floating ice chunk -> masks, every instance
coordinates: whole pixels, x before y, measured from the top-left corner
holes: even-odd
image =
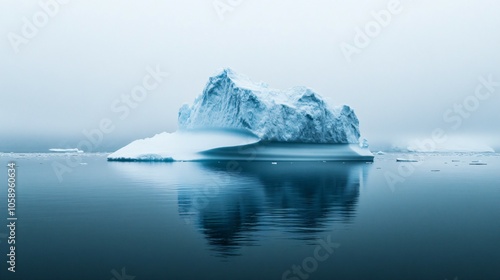
[[[365,139],[363,139],[360,143],[360,147],[363,148],[369,148],[369,145],[367,140]]]
[[[418,160],[414,159],[413,159],[397,158],[396,161],[399,162],[418,162]]]

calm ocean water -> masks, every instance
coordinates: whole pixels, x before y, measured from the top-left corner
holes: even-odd
[[[306,279],[500,279],[500,154],[427,154],[419,164],[396,162],[396,158],[409,156],[404,154],[377,155],[373,163],[292,162],[205,162],[150,163],[107,162],[104,154],[65,155],[43,154],[0,154],[2,186],[0,197],[1,217],[4,224],[0,229],[1,279],[65,279],[148,280],[161,279],[188,280],[209,279],[295,280]],[[7,272],[7,164],[11,160],[17,164],[16,273]],[[81,160],[58,179],[53,168],[55,163],[66,164],[67,159],[75,160],[77,156]]]

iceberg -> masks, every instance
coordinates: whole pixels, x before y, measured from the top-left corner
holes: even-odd
[[[297,161],[324,160],[335,161],[349,161],[354,160],[373,161],[373,154],[369,151],[367,141],[360,142],[359,121],[354,112],[349,106],[331,107],[324,101],[322,97],[307,87],[296,87],[286,90],[271,89],[265,83],[256,83],[230,69],[224,69],[221,73],[210,78],[201,95],[197,97],[192,105],[183,105],[178,112],[178,131],[171,133],[164,132],[149,138],[137,140],[109,155],[107,160],[114,161],[178,161],[225,160]]]
[[[331,108],[317,93],[306,87],[296,87],[286,90],[271,89],[265,83],[254,83],[247,77],[236,73],[230,69],[224,69],[220,74],[211,78],[203,92],[204,93],[195,100],[193,105],[183,105],[179,111],[178,122],[180,129],[191,129],[211,127],[218,127],[248,130],[255,134],[263,141],[313,143],[347,144],[358,143],[360,136],[358,119],[352,109],[346,105],[335,108]]]

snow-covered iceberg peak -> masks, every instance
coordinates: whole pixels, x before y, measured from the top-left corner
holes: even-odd
[[[181,107],[178,117],[179,129],[214,128],[247,129],[265,141],[313,143],[357,143],[360,136],[358,119],[352,109],[346,105],[335,108],[330,107],[318,94],[306,87],[296,87],[286,90],[271,89],[265,83],[255,83],[245,76],[236,73],[230,69],[225,69],[219,74],[210,78],[202,94],[197,98],[191,106],[185,105]]]

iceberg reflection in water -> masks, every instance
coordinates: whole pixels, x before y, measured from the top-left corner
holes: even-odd
[[[110,164],[122,174],[141,184],[150,182],[158,188],[164,188],[166,194],[176,196],[177,207],[179,222],[197,229],[208,242],[208,249],[220,256],[241,255],[243,246],[259,246],[265,243],[280,240],[301,240],[312,244],[316,239],[324,237],[324,233],[343,226],[348,226],[355,216],[359,195],[359,190],[366,180],[370,165],[358,162],[276,162],[214,161],[203,162],[174,162],[170,163],[146,162],[123,162]]]
[[[209,171],[212,178],[205,178],[208,183],[204,187],[199,186],[181,187],[178,192],[179,215],[197,227],[204,234],[212,249],[223,255],[238,255],[240,246],[258,245],[264,235],[278,236],[282,238],[313,240],[317,239],[335,223],[349,223],[355,215],[359,194],[359,188],[366,176],[367,171],[365,163],[304,162],[281,162],[274,164],[267,162],[236,162],[207,162],[201,164],[202,168]]]
[[[391,189],[385,175],[412,164],[397,162],[396,158],[410,158],[408,153],[378,155],[373,163],[345,162],[253,162],[241,161],[183,162],[107,162],[105,154],[0,154],[4,164],[14,159],[19,167],[19,196],[23,206],[19,213],[20,244],[18,248],[20,269],[14,274],[0,271],[0,279],[73,279],[77,268],[79,279],[111,279],[110,270],[126,267],[126,271],[138,279],[212,279],[267,280],[280,279],[294,265],[301,265],[312,256],[320,241],[328,240],[340,246],[328,259],[318,264],[318,269],[307,279],[450,279],[454,274],[461,279],[499,279],[498,266],[500,255],[498,248],[500,201],[499,154],[424,154],[411,176]],[[52,163],[78,157],[86,163],[65,174],[62,183],[53,174]],[[56,263],[58,268],[49,275],[47,269]],[[8,199],[5,191],[0,199]],[[287,279],[302,278],[291,275]],[[469,165],[482,162],[487,165]]]

